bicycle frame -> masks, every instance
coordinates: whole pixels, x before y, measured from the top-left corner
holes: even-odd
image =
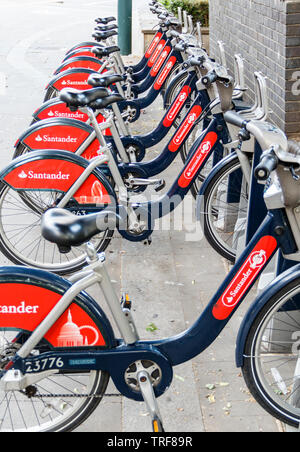
[[[142,400],[142,396],[128,386],[124,380],[124,372],[129,365],[138,360],[147,359],[156,363],[162,371],[162,377],[160,382],[154,389],[156,397],[164,393],[167,389],[172,379],[172,367],[183,363],[198,355],[212,344],[230,320],[268,263],[280,247],[284,253],[293,253],[297,249],[291,231],[287,226],[284,208],[270,212],[234,267],[214,295],[204,311],[191,328],[183,333],[167,339],[152,341],[139,341],[134,331],[130,326],[130,321],[124,316],[118,298],[115,294],[109,277],[104,264],[103,258],[93,264],[84,272],[80,273],[73,277],[74,284],[66,292],[59,301],[56,306],[33,332],[14,358],[6,368],[6,372],[12,368],[22,373],[12,382],[9,378],[5,381],[5,371],[3,383],[7,390],[16,389],[28,384],[32,381],[37,381],[43,377],[43,373],[39,372],[41,359],[54,363],[50,370],[45,364],[43,372],[104,370],[109,372],[118,390],[124,395],[135,400]],[[31,352],[80,292],[96,282],[100,284],[103,293],[122,335],[122,340],[117,341],[112,349],[106,350],[90,347],[88,352],[80,349],[51,351],[36,357],[28,357]],[[59,367],[55,365],[59,357]],[[23,269],[24,273],[28,273],[28,269]],[[281,234],[275,233],[281,229]]]

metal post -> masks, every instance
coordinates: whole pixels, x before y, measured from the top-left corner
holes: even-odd
[[[118,0],[118,24],[119,28],[118,33],[119,33],[118,44],[121,50],[121,55],[127,55],[131,54],[132,50],[132,0]]]

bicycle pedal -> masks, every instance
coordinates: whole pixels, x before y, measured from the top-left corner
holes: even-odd
[[[149,413],[151,417],[153,432],[157,433],[164,432],[163,425],[157,401],[151,381],[150,377],[147,371],[142,371],[138,373],[138,381],[141,392]]]

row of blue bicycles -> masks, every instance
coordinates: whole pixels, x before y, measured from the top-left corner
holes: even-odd
[[[283,132],[267,120],[269,113],[266,79],[261,73],[254,73],[255,101],[252,106],[245,102],[244,62],[240,55],[234,55],[235,73],[227,71],[223,43],[219,43],[221,65],[203,49],[200,24],[194,25],[191,18],[183,22],[154,0],[148,6],[157,19],[157,31],[143,58],[135,66],[126,66],[114,41],[118,28],[114,17],[99,18],[91,41],[79,43],[68,51],[47,87],[44,103],[34,112],[31,124],[16,142],[14,160],[0,172],[0,250],[16,266],[0,268],[1,305],[0,310],[0,427],[2,431],[59,432],[73,430],[86,420],[105,397],[110,378],[121,396],[146,404],[154,432],[165,431],[157,400],[172,384],[174,367],[196,357],[214,342],[258,281],[260,289],[241,325],[236,344],[236,361],[253,396],[266,411],[283,422],[297,428],[300,422],[300,166],[300,145],[288,140]],[[207,304],[205,310],[188,330],[177,336],[149,341],[141,340],[135,323],[129,294],[118,296],[109,276],[104,254],[116,231],[127,241],[149,243],[157,220],[173,212],[190,192],[195,199],[197,221],[210,245],[233,265],[230,272]],[[155,128],[148,133],[135,135],[131,131],[135,122],[143,120],[143,113],[158,98],[163,100],[164,109]],[[180,169],[173,183],[168,186],[162,175],[180,154]],[[107,314],[102,304],[86,293],[95,284],[99,286],[101,299],[106,301]],[[147,158],[152,147],[162,144],[159,153],[152,159]],[[150,190],[164,193],[153,201],[146,199]],[[142,193],[144,201],[137,200]]]

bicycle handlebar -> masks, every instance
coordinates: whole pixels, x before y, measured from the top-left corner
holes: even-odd
[[[209,87],[215,82],[218,80],[218,76],[214,70],[212,71],[206,75],[202,77],[201,81],[204,86]]]
[[[254,174],[257,180],[262,181],[266,181],[270,176],[271,172],[275,170],[277,168],[279,161],[273,149],[271,150],[265,151],[262,156],[260,162],[255,169],[255,170]]]
[[[195,67],[198,66],[198,67],[202,66],[205,59],[203,56],[199,56],[197,57],[192,57],[187,60],[183,63],[183,69],[187,69],[191,67]]]
[[[229,123],[240,128],[243,128],[247,125],[248,121],[243,117],[234,111],[231,111],[231,110],[224,113],[224,120]]]

